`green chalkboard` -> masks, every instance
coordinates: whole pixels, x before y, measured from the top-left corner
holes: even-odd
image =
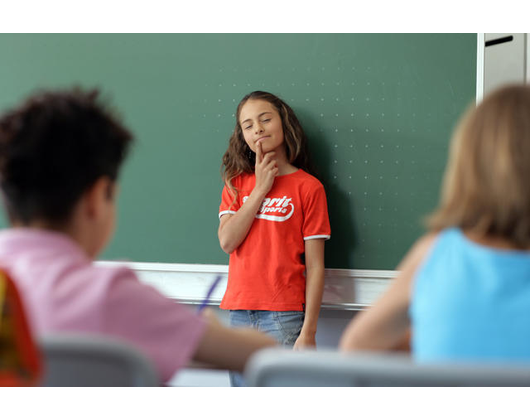
[[[101,258],[149,262],[227,264],[228,258],[220,249],[217,238],[218,212],[221,190],[220,163],[233,127],[235,107],[244,94],[254,90],[267,90],[280,96],[294,108],[307,132],[311,151],[328,194],[332,236],[326,247],[327,268],[393,269],[416,237],[422,233],[421,218],[436,205],[451,132],[463,109],[475,99],[476,34],[33,34],[0,34],[0,111],[14,104],[38,87],[101,86],[137,137],[137,143],[122,173],[118,232]]]

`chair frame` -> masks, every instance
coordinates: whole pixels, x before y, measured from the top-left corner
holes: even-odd
[[[442,387],[471,386],[475,387],[488,386],[530,386],[530,363],[526,364],[461,363],[417,364],[407,354],[358,352],[344,353],[333,350],[317,351],[313,350],[295,351],[283,349],[266,349],[255,354],[248,363],[245,372],[245,381],[248,386],[266,387],[277,386],[295,386],[299,387],[310,386],[357,386],[361,387],[376,386],[427,387],[431,386]]]
[[[39,341],[44,360],[44,374],[41,386],[134,386],[138,387],[159,386],[160,381],[151,361],[133,346],[119,339],[106,336],[90,334],[54,334],[41,337]]]

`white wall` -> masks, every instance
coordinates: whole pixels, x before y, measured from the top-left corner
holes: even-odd
[[[528,38],[528,34],[518,33],[485,33],[478,35],[477,74],[477,101],[480,101],[484,95],[505,84],[514,83],[527,83],[530,79],[530,71],[528,63],[529,51]],[[494,45],[486,46],[487,42],[504,38],[512,35],[513,40]]]

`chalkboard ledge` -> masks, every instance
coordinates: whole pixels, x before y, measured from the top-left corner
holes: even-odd
[[[154,287],[168,297],[186,304],[200,304],[211,284],[219,274],[222,278],[221,282],[212,295],[209,304],[218,306],[226,289],[228,266],[224,265],[150,263],[136,262],[99,261],[95,264],[102,266],[126,266],[135,271],[141,281]],[[363,310],[370,306],[387,288],[398,272],[390,270],[371,270],[325,269],[325,284],[322,309],[349,310]]]

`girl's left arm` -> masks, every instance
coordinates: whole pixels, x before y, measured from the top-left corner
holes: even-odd
[[[305,347],[316,347],[316,341],[315,337],[322,298],[324,285],[324,249],[325,239],[311,239],[305,241],[306,282],[306,293],[305,320],[300,334],[294,345],[294,349],[301,349]]]

